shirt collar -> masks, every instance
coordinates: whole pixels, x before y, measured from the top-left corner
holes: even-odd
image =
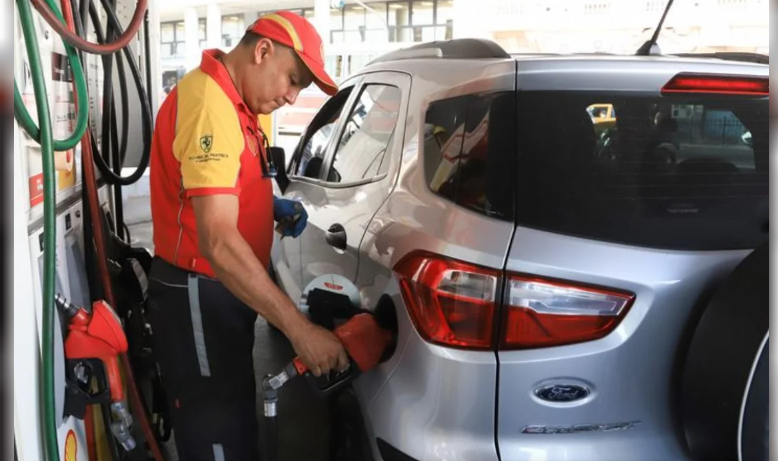
[[[218,49],[211,49],[209,50],[204,50],[202,54],[202,58],[200,67],[203,72],[212,77],[223,90],[234,104],[248,111],[248,108],[239,94],[229,73],[219,58],[226,54]]]

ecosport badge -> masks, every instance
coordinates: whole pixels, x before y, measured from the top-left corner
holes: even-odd
[[[521,432],[524,434],[568,434],[592,432],[615,432],[626,431],[634,428],[641,423],[639,421],[598,424],[585,424],[562,426],[531,425],[525,426]]]

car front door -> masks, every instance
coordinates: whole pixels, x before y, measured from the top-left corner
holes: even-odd
[[[275,189],[276,195],[281,195],[285,198],[301,201],[309,215],[309,228],[298,238],[281,238],[276,234],[272,258],[277,282],[295,303],[299,303],[303,287],[302,280],[301,240],[307,237],[306,233],[314,232],[316,217],[311,215],[321,201],[317,199],[322,188],[320,179],[324,169],[324,163],[339,127],[343,113],[348,113],[347,108],[354,96],[353,91],[362,78],[356,77],[342,83],[337,94],[325,102],[307,127],[294,151],[287,167],[288,184],[282,193],[276,184]]]
[[[369,73],[356,84],[340,117],[336,132],[330,140],[318,180],[296,189],[296,198],[302,200],[309,213],[308,226],[299,239],[302,271],[302,290],[318,276],[334,274],[341,276],[353,282],[356,278],[359,261],[358,250],[367,225],[389,194],[396,180],[399,161],[389,154],[402,145],[407,103],[410,87],[410,77],[406,74],[391,72]]]

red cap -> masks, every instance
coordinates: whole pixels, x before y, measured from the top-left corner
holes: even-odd
[[[313,74],[315,83],[324,92],[329,95],[334,95],[337,91],[337,86],[324,69],[324,48],[321,38],[311,23],[303,17],[288,11],[281,11],[259,17],[247,30],[292,48],[306,65]]]

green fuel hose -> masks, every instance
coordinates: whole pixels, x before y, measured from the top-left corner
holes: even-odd
[[[23,101],[15,80],[14,82],[14,116],[19,124],[33,140],[42,144],[42,132],[30,115]],[[80,142],[87,127],[89,113],[88,105],[78,108],[75,130],[66,140],[53,140],[53,151],[66,151],[75,147]],[[65,42],[65,47],[70,65],[73,70],[73,76],[76,87],[78,101],[87,101],[88,99],[85,75],[76,50],[70,45]],[[22,29],[29,56],[31,55],[29,35],[36,35],[32,14],[28,14],[28,20],[23,19],[21,12],[22,8],[21,3],[25,3],[25,8],[31,12],[30,4],[24,2],[16,1],[19,6]],[[35,66],[43,79],[37,44],[37,40],[33,40],[38,58],[33,64],[32,57],[30,65],[33,76],[36,71]],[[60,21],[64,22],[64,19],[54,0],[46,0],[49,6],[57,16]],[[40,89],[34,86],[37,99],[46,95],[45,83]],[[44,118],[38,107],[40,121]]]
[[[54,384],[54,348],[55,308],[54,297],[56,270],[56,186],[54,163],[54,151],[64,151],[74,148],[81,140],[87,128],[88,110],[84,105],[78,111],[75,132],[66,140],[54,140],[48,99],[31,7],[28,0],[17,0],[21,26],[29,60],[40,127],[33,120],[23,102],[15,80],[14,84],[14,114],[17,121],[30,137],[41,145],[43,173],[44,249],[43,290],[42,379],[41,393],[45,459],[49,461],[60,461],[57,434],[58,419],[56,413]],[[66,50],[73,74],[79,100],[88,101],[85,75],[76,51],[70,45],[66,45]],[[52,1],[48,0],[50,5],[60,20],[64,21],[61,13]]]
[[[30,6],[27,0],[17,0],[18,8],[31,69],[32,79],[36,95],[36,103],[40,126],[38,136],[42,151],[44,210],[44,231],[43,311],[42,372],[43,376],[41,390],[43,414],[44,452],[46,461],[60,461],[57,434],[57,419],[55,403],[54,374],[54,353],[55,303],[54,296],[56,268],[56,205],[54,163],[54,143],[44,76],[42,70],[39,50]],[[72,136],[78,140],[83,135],[83,131],[77,136]],[[15,116],[17,112],[15,103]]]

